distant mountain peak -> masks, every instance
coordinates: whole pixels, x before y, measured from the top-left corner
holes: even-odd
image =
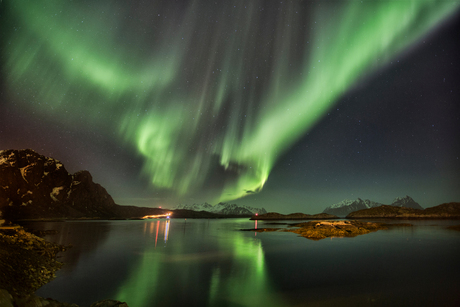
[[[207,203],[201,204],[194,204],[190,205],[186,204],[180,204],[173,209],[183,209],[197,211],[203,211],[227,215],[251,215],[257,213],[264,214],[268,212],[263,208],[256,208],[248,206],[243,205],[239,206],[235,204],[229,204],[221,202],[215,205],[211,205]]]
[[[384,204],[372,201],[368,199],[362,200],[360,197],[355,200],[344,200],[338,203],[329,206],[322,212],[339,216],[345,216],[352,212],[360,210],[372,208],[377,207],[384,205]],[[420,205],[413,200],[410,196],[407,195],[403,197],[396,197],[391,206],[400,207],[405,207],[417,209],[423,209]]]
[[[407,195],[403,197],[396,197],[393,201],[392,206],[401,207],[405,207],[417,209],[423,209],[418,203],[413,200],[410,196]]]

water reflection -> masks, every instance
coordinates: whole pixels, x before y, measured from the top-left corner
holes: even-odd
[[[170,220],[166,220],[164,233],[164,237],[165,243],[167,242],[168,238],[169,230],[169,226]]]
[[[59,261],[66,263],[58,273],[59,274],[64,274],[73,271],[80,260],[84,255],[92,253],[100,246],[106,242],[109,236],[110,230],[110,223],[104,222],[94,222],[86,221],[84,222],[75,221],[71,222],[25,222],[20,224],[26,228],[45,231],[52,230],[56,230],[58,234],[45,235],[46,240],[65,246],[71,246],[67,251],[59,254]],[[72,246],[77,246],[80,248],[73,248]]]
[[[156,249],[159,234],[164,236],[164,240],[165,244],[168,241],[169,231],[170,220],[168,219],[159,221],[161,220],[154,221],[147,223],[144,224],[144,236],[145,236],[147,232],[147,228],[149,228],[149,235],[153,235],[155,232],[155,247]],[[160,233],[160,224],[164,224],[161,229],[163,229],[163,233]]]
[[[38,290],[37,295],[85,306],[106,298],[115,298],[126,302],[131,306],[243,306],[281,306],[330,305],[365,306],[374,300],[378,306],[398,305],[405,300],[409,305],[458,306],[457,294],[460,285],[456,274],[459,270],[460,238],[458,232],[445,229],[449,221],[413,222],[414,226],[396,227],[354,238],[336,238],[332,240],[310,241],[290,233],[259,233],[256,238],[251,232],[242,232],[237,230],[258,227],[258,222],[238,219],[218,220],[161,220],[37,223],[45,229],[57,229],[61,234],[52,236],[58,242],[75,245],[63,254],[65,265],[53,281]],[[69,252],[80,257],[69,257]],[[418,293],[409,297],[406,293]]]
[[[119,288],[119,292],[116,296],[117,300],[125,301],[131,306],[149,306],[158,304],[169,305],[182,305],[186,304],[216,306],[237,304],[242,306],[251,305],[278,306],[282,305],[271,287],[270,280],[267,276],[263,250],[261,241],[244,235],[246,233],[222,231],[215,226],[220,224],[213,222],[194,222],[162,220],[156,222],[155,245],[145,249],[136,266],[132,269],[131,274]],[[158,229],[164,229],[165,244],[169,240],[168,245],[157,249]],[[204,234],[201,227],[210,228]],[[187,232],[180,231],[187,226]],[[176,223],[177,228],[170,225]]]

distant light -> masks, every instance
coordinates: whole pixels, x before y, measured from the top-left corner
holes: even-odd
[[[258,213],[255,213],[256,216],[258,216]]]
[[[161,206],[158,207],[161,208]]]

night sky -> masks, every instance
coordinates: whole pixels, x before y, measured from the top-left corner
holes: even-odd
[[[70,173],[85,169],[91,172],[94,181],[105,187],[118,204],[171,207],[179,203],[228,202],[265,208],[269,211],[319,213],[327,206],[345,199],[366,198],[389,205],[394,198],[408,195],[424,207],[460,200],[460,47],[460,1],[148,1],[4,1],[0,2],[1,43],[0,150],[32,148],[39,153],[62,161]]]

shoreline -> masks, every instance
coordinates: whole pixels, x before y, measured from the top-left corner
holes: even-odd
[[[56,307],[79,307],[78,305],[70,303],[60,302],[50,298],[43,298],[36,295],[35,291],[52,280],[56,277],[55,273],[62,268],[65,264],[58,261],[58,253],[66,251],[69,247],[50,242],[34,234],[32,230],[25,230],[22,226],[13,225],[0,227],[0,306],[5,307],[12,307],[16,306],[27,307],[45,306]],[[114,306],[125,307],[129,306],[125,303],[114,300],[103,300],[93,303],[90,307]]]

